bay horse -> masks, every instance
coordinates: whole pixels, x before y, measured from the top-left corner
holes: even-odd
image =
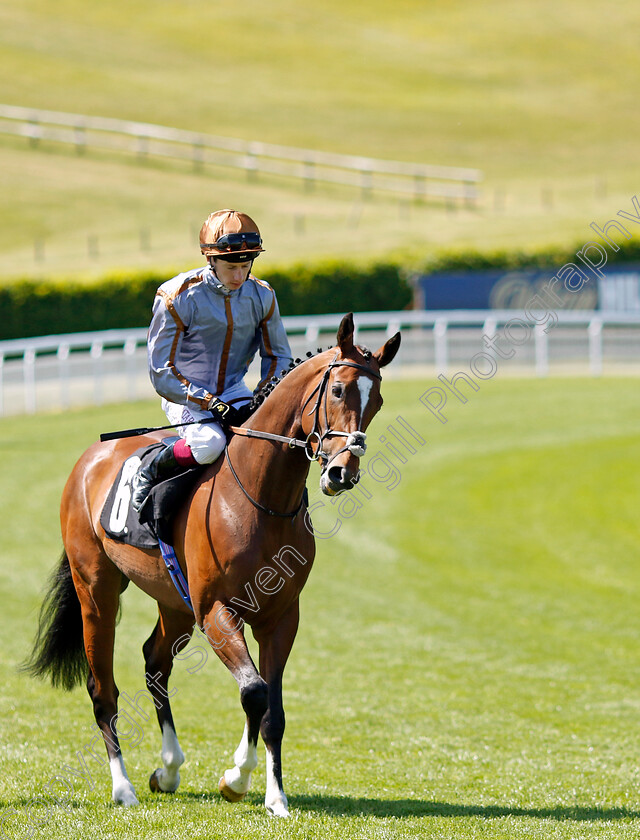
[[[103,735],[111,770],[113,802],[126,806],[139,804],[126,771],[117,734],[118,693],[113,674],[114,636],[121,595],[131,580],[158,603],[159,618],[143,648],[147,683],[162,735],[162,766],[150,776],[151,791],[175,792],[184,756],[176,735],[167,688],[174,658],[188,642],[196,624],[236,680],[246,720],[243,737],[234,754],[234,767],[225,771],[218,786],[223,797],[238,802],[247,793],[257,762],[257,741],[260,734],[266,746],[266,807],[272,815],[288,817],[288,805],[282,782],[281,746],[285,725],[282,697],[282,675],[298,629],[300,593],[312,567],[315,551],[313,529],[303,504],[306,479],[312,459],[321,461],[320,489],[330,496],[353,487],[358,478],[359,460],[366,448],[364,431],[382,405],[380,369],[393,359],[401,343],[398,332],[374,353],[353,344],[353,316],[344,316],[337,334],[337,346],[298,363],[276,384],[241,429],[259,430],[268,436],[257,440],[238,433],[231,437],[225,455],[204,470],[175,518],[173,546],[190,591],[192,612],[172,582],[158,550],[136,548],[108,538],[99,522],[105,499],[123,462],[144,444],[162,439],[159,434],[94,444],[79,459],[64,488],[61,505],[61,523],[64,551],[41,609],[38,633],[27,669],[34,676],[49,677],[54,685],[69,689],[86,680],[98,728]],[[244,622],[249,624],[260,649],[258,668],[251,659],[244,636]]]

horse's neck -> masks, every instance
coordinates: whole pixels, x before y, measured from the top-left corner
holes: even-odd
[[[304,388],[300,389],[297,385],[297,371],[295,370],[282,380],[268,396],[265,401],[252,415],[247,425],[260,430],[287,436],[294,436],[300,429],[301,399]]]
[[[242,436],[234,436],[235,451],[251,465],[251,485],[254,493],[264,495],[259,499],[263,503],[264,496],[275,504],[277,499],[281,506],[294,505],[300,498],[309,469],[310,463],[301,448],[291,448],[284,444],[258,440]],[[300,437],[302,400],[305,392],[306,377],[301,377],[298,370],[294,370],[280,383],[251,417],[246,425],[253,429],[287,437]]]

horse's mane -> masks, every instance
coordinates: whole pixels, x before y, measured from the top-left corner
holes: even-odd
[[[252,414],[264,401],[266,398],[285,377],[285,376],[304,362],[324,352],[322,348],[317,348],[316,354],[310,351],[306,353],[305,358],[297,358],[291,361],[287,369],[283,370],[279,376],[274,376],[267,380],[257,392],[253,396],[251,400],[246,407],[246,411]]]
[[[309,359],[326,352],[321,348],[317,348],[316,352],[308,351],[304,358],[297,358],[291,361],[288,367],[278,376],[271,377],[253,396],[251,400],[244,409],[248,415],[252,415],[277,386],[290,372]],[[357,347],[368,362],[372,354],[369,349],[358,345]]]

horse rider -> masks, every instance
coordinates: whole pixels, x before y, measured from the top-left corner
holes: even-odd
[[[272,376],[278,376],[291,363],[291,352],[273,288],[251,274],[254,259],[264,251],[258,226],[247,214],[227,209],[210,214],[202,226],[199,237],[201,253],[207,258],[207,266],[180,274],[160,286],[156,294],[148,337],[148,354],[150,378],[155,389],[162,398],[162,406],[170,423],[176,426],[180,438],[161,449],[152,461],[138,471],[132,482],[132,506],[139,511],[155,483],[194,466],[212,464],[224,450],[226,435],[220,422],[211,422],[212,417],[227,419],[253,398],[243,379],[256,352],[261,354],[261,380],[256,391]],[[210,421],[183,426],[179,424],[200,420]]]

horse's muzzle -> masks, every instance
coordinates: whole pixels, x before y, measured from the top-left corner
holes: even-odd
[[[345,491],[350,490],[358,483],[360,475],[359,471],[354,472],[345,466],[336,465],[330,467],[321,474],[320,484],[322,492],[326,495],[332,496]]]

